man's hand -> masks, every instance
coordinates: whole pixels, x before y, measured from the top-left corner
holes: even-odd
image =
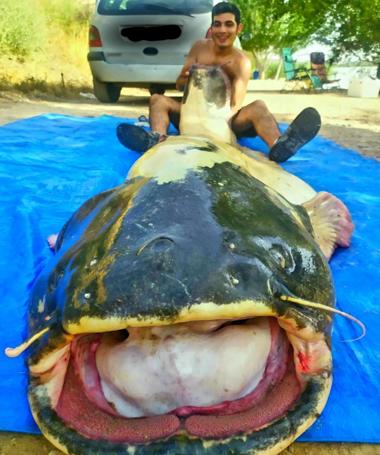
[[[199,40],[194,44],[190,50],[189,54],[187,56],[181,72],[176,81],[176,88],[181,91],[184,90],[188,80],[190,67],[197,62],[197,56],[199,51],[203,46],[203,40]]]
[[[177,90],[182,91],[183,91],[188,81],[189,76],[190,72],[188,68],[183,68],[178,78],[177,77],[176,86]]]

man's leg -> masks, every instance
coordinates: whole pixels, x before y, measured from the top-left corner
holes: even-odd
[[[181,103],[163,95],[154,94],[150,99],[149,110],[150,125],[152,131],[147,131],[142,127],[125,123],[118,125],[117,130],[117,136],[120,142],[127,148],[143,153],[158,143],[166,138],[168,128],[171,120],[177,128],[179,122],[179,118]]]
[[[289,126],[285,133],[281,135],[276,122],[263,101],[256,101],[244,107],[234,117],[231,124],[233,130],[237,136],[241,136],[258,135],[266,142],[270,149],[269,154],[269,159],[278,162],[284,162],[296,153],[299,149],[313,138],[319,131],[321,124],[320,114],[314,108],[309,107],[303,110]]]
[[[255,136],[257,135],[265,141],[270,149],[280,136],[281,134],[275,119],[263,101],[257,100],[242,108],[233,118],[231,124],[232,130],[238,137],[247,136]]]
[[[170,121],[174,124],[178,130],[179,123],[181,103],[177,101],[163,95],[155,94],[151,96],[149,106],[149,118],[152,131],[158,133],[163,136],[166,136],[169,127]]]

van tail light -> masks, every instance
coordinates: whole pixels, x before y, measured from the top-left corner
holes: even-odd
[[[89,31],[89,47],[102,47],[102,43],[99,31],[98,30],[95,26],[91,25]]]

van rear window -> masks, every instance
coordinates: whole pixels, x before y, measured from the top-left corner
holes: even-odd
[[[158,14],[169,15],[188,15],[206,13],[210,13],[213,5],[213,0],[100,0],[98,6],[98,13],[104,15],[154,15]]]

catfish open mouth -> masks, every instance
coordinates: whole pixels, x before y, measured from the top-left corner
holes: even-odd
[[[275,317],[259,317],[254,319],[190,322],[169,326],[132,328],[128,330],[98,334],[77,335],[69,345],[30,368],[32,374],[31,387],[32,402],[48,395],[50,406],[65,425],[88,439],[131,444],[144,444],[178,435],[207,439],[225,439],[235,435],[251,433],[269,426],[284,416],[297,405],[308,384],[308,379],[314,376],[328,378],[331,356],[324,340],[306,342],[285,331]]]

